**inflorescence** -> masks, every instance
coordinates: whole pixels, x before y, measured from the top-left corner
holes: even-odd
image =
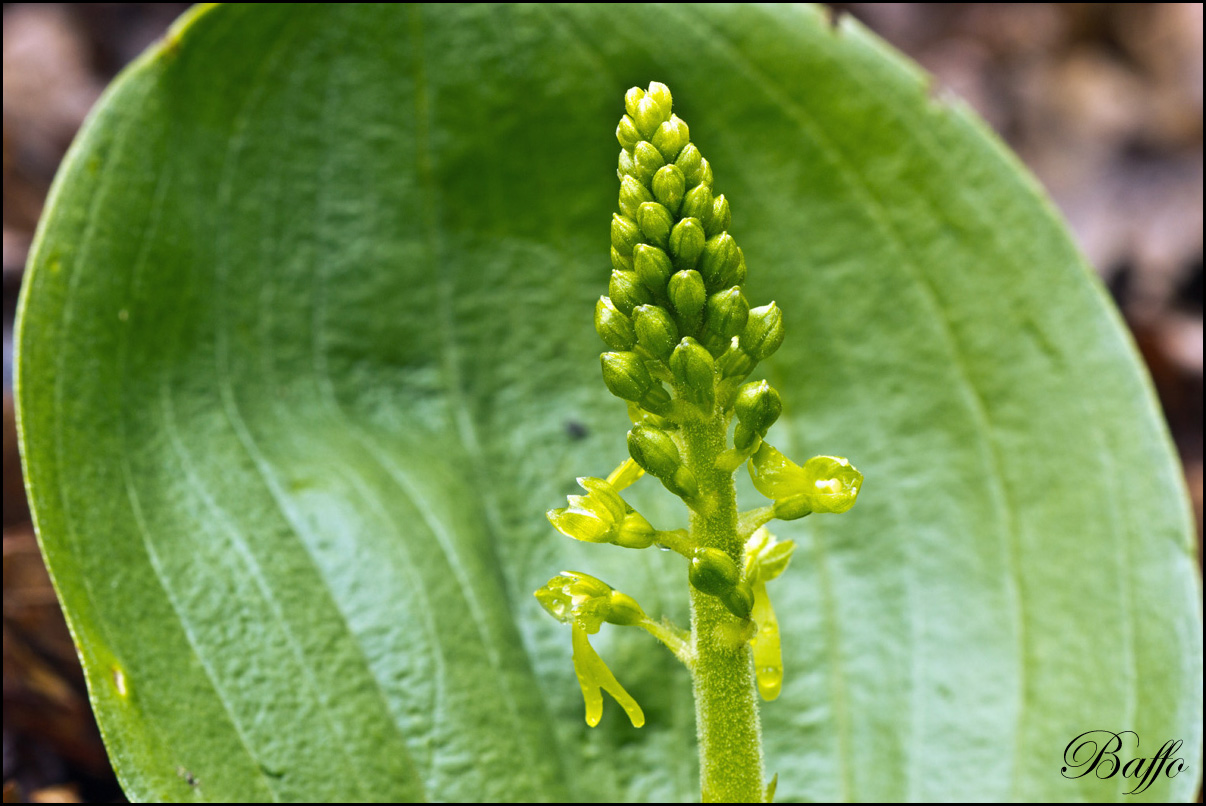
[[[606,478],[579,478],[585,495],[569,495],[567,506],[546,513],[554,528],[574,539],[640,550],[656,545],[676,551],[687,559],[691,587],[717,599],[734,619],[743,642],[749,641],[759,693],[769,701],[778,696],[783,676],[778,625],[765,586],[785,570],[795,543],[777,541],[763,525],[773,519],[792,520],[814,513],[841,513],[853,507],[863,476],[842,457],[818,456],[798,466],[764,440],[783,408],[779,393],[764,380],[745,381],[759,362],[771,356],[784,341],[783,315],[774,302],[751,309],[742,289],[747,273],[745,255],[730,233],[731,215],[728,199],[714,192],[712,166],[690,139],[688,125],[673,112],[669,87],[654,81],[645,91],[634,87],[625,94],[626,113],[619,122],[619,210],[611,219],[611,276],[608,292],[595,306],[595,328],[609,350],[601,354],[603,380],[613,394],[626,401],[633,426],[626,437],[630,457]],[[564,571],[534,594],[547,611],[573,629],[573,662],[586,704],[586,722],[597,725],[602,711],[601,690],[611,694],[639,728],[645,717],[587,640],[605,624],[642,627],[663,642],[694,672],[694,636],[668,623],[650,620],[635,600],[586,573]],[[620,493],[646,473],[656,478],[696,515],[705,516],[716,504],[699,479],[723,474],[731,489],[733,473],[746,462],[755,488],[774,503],[737,515],[730,549],[685,529],[659,530],[625,501]],[[690,462],[686,435],[694,427],[727,436],[733,416],[732,440],[704,468]]]

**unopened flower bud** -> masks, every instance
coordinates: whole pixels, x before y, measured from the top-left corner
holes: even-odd
[[[631,350],[635,343],[636,335],[634,327],[630,318],[621,312],[607,296],[601,296],[596,305],[594,322],[596,330],[605,344],[613,350],[620,351],[626,351]]]
[[[652,179],[652,189],[655,199],[672,213],[677,213],[685,192],[685,179],[680,169],[673,165],[666,165],[659,169]]]
[[[737,258],[735,240],[725,231],[707,240],[699,264],[699,270],[709,288],[721,288],[724,281],[730,273],[730,262],[735,263]]]
[[[746,326],[750,310],[748,302],[742,293],[740,287],[736,286],[711,294],[708,299],[705,320],[705,325],[708,336],[707,345],[715,354],[719,354],[730,344],[732,337],[741,333]]]
[[[636,144],[633,150],[633,157],[636,167],[636,176],[642,183],[647,185],[655,174],[665,163],[659,151],[650,142],[643,140]]]
[[[740,337],[740,347],[756,361],[761,361],[773,354],[784,341],[784,329],[781,311],[773,301],[767,305],[752,309],[746,326]]]
[[[656,531],[648,521],[636,511],[630,511],[621,522],[614,543],[619,546],[626,548],[641,549],[649,547],[655,541]]]
[[[682,460],[677,446],[666,432],[645,424],[638,424],[628,432],[627,441],[630,455],[647,473],[664,480],[673,477],[676,471],[682,467]]]
[[[618,157],[617,168],[617,176],[622,179],[625,176],[631,176],[639,180],[637,166],[631,152],[626,150],[621,150]]]
[[[637,624],[647,617],[637,602],[630,596],[619,591],[612,590],[609,595],[609,606],[606,621],[612,624],[626,626]]]
[[[634,247],[634,268],[637,276],[647,289],[659,293],[665,289],[673,269],[670,259],[664,251],[655,246],[641,244]]]
[[[669,280],[668,287],[668,294],[675,310],[684,322],[694,323],[695,328],[699,324],[707,298],[706,288],[701,276],[697,271],[691,270],[677,271]]]
[[[744,384],[739,390],[733,406],[739,421],[753,432],[763,437],[782,413],[782,402],[778,393],[766,380]]]
[[[661,124],[669,119],[671,113],[668,108],[664,109],[651,97],[647,95],[637,102],[636,112],[633,117],[638,130],[644,138],[651,138]]]
[[[642,400],[654,385],[654,381],[644,364],[644,360],[633,352],[606,352],[600,355],[604,381],[610,391],[619,398],[635,402]]]
[[[717,366],[723,379],[740,379],[749,375],[757,362],[734,342],[717,360]]]
[[[647,417],[647,421],[652,422],[664,423],[663,416],[668,414],[672,407],[672,399],[661,383],[656,382],[641,400],[636,402],[639,408],[655,416]]]
[[[679,338],[678,329],[670,315],[660,306],[649,304],[634,308],[634,325],[637,336],[638,343],[653,355],[663,360],[668,359]]]
[[[668,490],[684,499],[692,499],[698,496],[699,491],[697,481],[693,473],[685,466],[678,468],[671,477],[660,479]]]
[[[633,268],[633,262],[631,257],[625,256],[614,247],[610,247],[610,255],[613,268],[618,271],[631,271]]]
[[[666,84],[659,82],[652,82],[648,85],[647,96],[657,103],[660,108],[667,118],[671,115],[673,101],[671,92]]]
[[[643,422],[649,422],[659,427],[666,427],[666,422],[656,422],[662,418],[651,415],[635,403],[629,402],[626,407],[627,413],[630,420],[634,425]],[[640,473],[644,473],[643,468]]]
[[[694,268],[703,249],[706,241],[704,228],[698,219],[687,217],[678,222],[671,231],[669,242],[670,251],[676,268],[681,270]]]
[[[707,233],[710,238],[728,230],[731,225],[731,215],[730,206],[725,196],[722,194],[717,196],[713,201],[711,210],[712,214],[707,226]]]
[[[714,212],[714,203],[711,189],[705,185],[698,184],[688,190],[684,198],[681,210],[681,216],[697,218],[705,226],[705,230],[710,229],[710,220]],[[706,231],[707,235],[715,234]]]
[[[620,121],[616,131],[617,139],[624,150],[631,151],[636,144],[641,138],[634,121],[629,115],[625,115]]]
[[[670,232],[674,222],[672,214],[662,205],[656,202],[645,202],[638,207],[637,221],[642,233],[647,241],[664,250],[668,248]]]
[[[641,234],[638,226],[635,221],[619,214],[613,214],[611,226],[611,246],[618,251],[621,255],[631,257],[636,244],[640,242]]]
[[[703,184],[711,188],[713,185],[713,173],[709,161],[704,157],[701,161],[697,182]]]
[[[802,494],[775,501],[773,507],[774,517],[779,520],[789,521],[805,517],[813,512],[811,500],[807,495]]]
[[[740,571],[735,561],[725,552],[719,549],[701,547],[695,549],[689,565],[689,580],[692,586],[704,593],[713,596],[720,597],[732,590],[740,581]]]
[[[743,251],[739,246],[736,250],[736,260],[729,263],[724,274],[721,279],[722,286],[735,285],[742,285],[746,279],[747,269]]]
[[[689,186],[699,185],[702,172],[703,156],[697,147],[689,142],[680,152],[675,163],[683,172]]]
[[[634,272],[617,270],[612,273],[609,285],[609,296],[616,308],[626,315],[631,315],[636,306],[652,302],[652,298],[648,291]]]
[[[714,361],[710,353],[693,338],[684,337],[674,349],[669,360],[670,368],[679,384],[686,389],[693,402],[710,407],[714,401]]]
[[[762,436],[754,431],[743,423],[738,422],[734,428],[734,445],[736,449],[743,451],[751,448],[758,439]]]
[[[645,90],[638,87],[632,87],[625,93],[625,108],[628,115],[635,120],[637,108],[640,100],[644,98],[646,94]]]
[[[676,115],[672,115],[669,120],[661,124],[650,140],[659,150],[663,156],[668,162],[674,160],[689,141],[689,129],[686,123]]]
[[[752,588],[747,581],[741,580],[727,593],[719,597],[727,609],[736,617],[742,619],[748,618],[753,608],[754,596]]]
[[[637,211],[641,203],[653,201],[652,194],[639,180],[632,176],[622,176],[621,181],[621,187],[619,197],[619,207],[624,216],[633,220],[637,220]]]

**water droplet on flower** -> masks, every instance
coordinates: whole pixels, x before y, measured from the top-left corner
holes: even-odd
[[[771,688],[776,689],[781,685],[783,677],[783,671],[781,667],[764,666],[757,668],[756,672],[759,684],[764,688]]]

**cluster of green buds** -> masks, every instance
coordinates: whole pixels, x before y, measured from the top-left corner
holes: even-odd
[[[645,90],[630,88],[616,133],[620,144],[618,209],[611,221],[611,280],[595,309],[595,328],[608,349],[601,357],[603,379],[610,392],[626,401],[633,425],[627,436],[629,458],[606,478],[578,478],[585,495],[568,495],[568,506],[546,513],[554,528],[573,539],[639,550],[654,545],[674,550],[688,559],[688,580],[693,590],[715,598],[735,621],[731,633],[751,645],[758,689],[767,701],[778,696],[783,678],[778,626],[765,586],[785,570],[795,543],[776,541],[763,525],[772,519],[791,520],[815,512],[844,512],[854,504],[863,477],[844,459],[819,455],[799,467],[764,440],[783,410],[779,393],[764,380],[746,381],[756,366],[778,349],[784,338],[783,315],[774,302],[752,309],[743,291],[747,270],[745,254],[729,232],[732,216],[728,199],[714,191],[712,166],[690,139],[688,125],[673,112],[670,89],[655,81]],[[691,668],[695,660],[694,634],[648,619],[635,601],[584,573],[564,572],[535,594],[545,609],[574,628],[574,663],[587,705],[587,724],[596,725],[601,711],[601,689],[612,694],[637,725],[644,720],[639,708],[590,647],[587,638],[604,623],[642,627],[657,637]],[[734,471],[748,461],[755,487],[775,503],[737,515],[730,495],[729,535],[720,537],[680,529],[660,531],[623,499],[621,491],[647,473],[683,501],[697,520],[717,519],[717,477],[732,489]],[[691,440],[725,444],[700,465],[700,450],[691,451]],[[731,446],[726,438],[734,418]]]
[[[717,403],[730,407],[735,389],[759,362],[774,353],[783,341],[783,316],[774,302],[752,309],[742,291],[747,271],[744,253],[729,232],[732,211],[724,194],[714,194],[712,167],[690,140],[688,125],[673,112],[670,90],[655,81],[647,91],[632,87],[625,96],[626,113],[616,130],[621,147],[618,172],[620,180],[619,211],[613,215],[611,230],[612,273],[607,296],[600,297],[595,314],[596,331],[611,350],[601,355],[605,383],[614,394],[638,406],[645,415],[678,419],[688,415],[685,405],[709,415]],[[662,384],[673,386],[675,400]],[[768,420],[759,408],[758,423]]]

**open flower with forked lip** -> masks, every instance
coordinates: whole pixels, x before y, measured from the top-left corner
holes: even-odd
[[[587,722],[592,728],[599,723],[602,713],[602,691],[607,691],[625,711],[635,728],[644,725],[644,713],[632,697],[619,683],[589,642],[588,635],[598,632],[604,622],[627,626],[648,620],[636,601],[592,576],[572,571],[564,571],[534,593],[540,604],[558,620],[571,625],[574,668],[584,697]]]

